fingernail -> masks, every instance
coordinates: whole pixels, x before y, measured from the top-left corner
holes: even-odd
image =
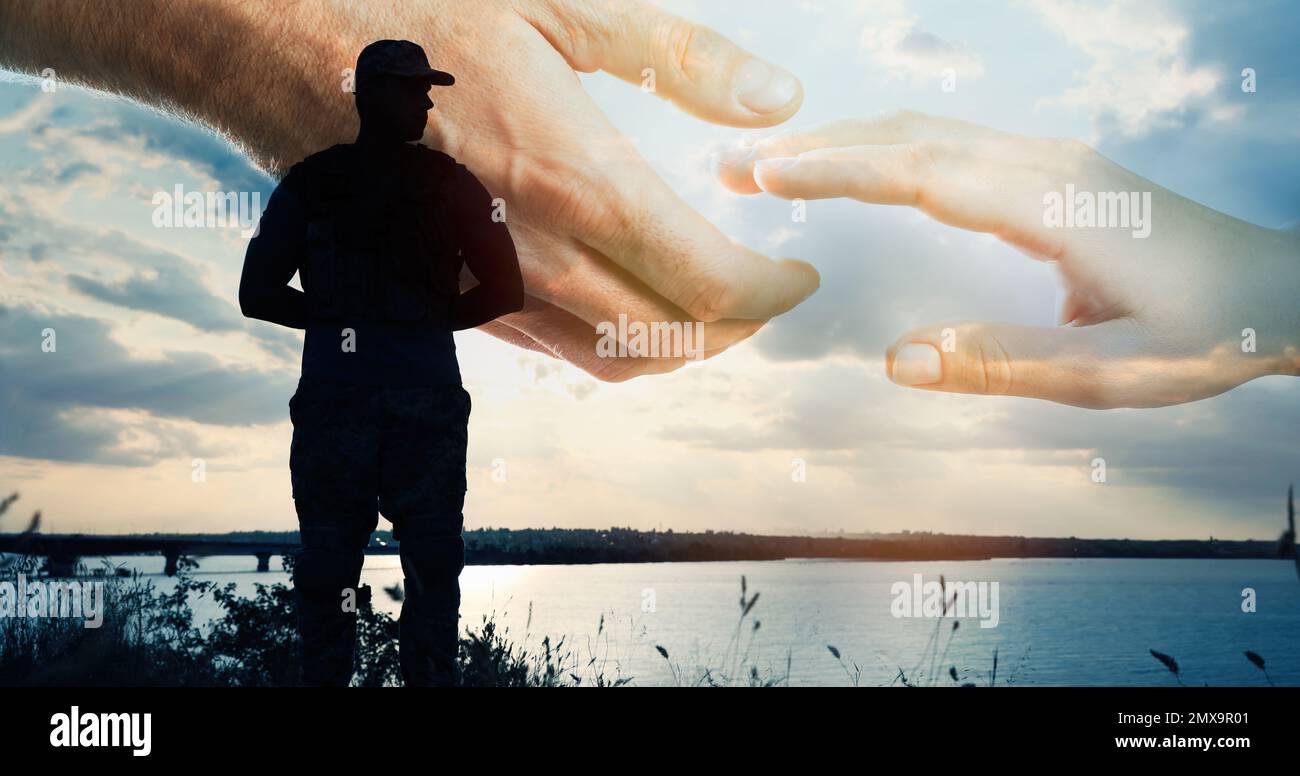
[[[928,385],[939,382],[942,377],[941,357],[937,349],[927,344],[912,343],[903,346],[896,352],[890,377],[895,383],[906,386]]]
[[[761,114],[771,113],[786,107],[799,93],[799,82],[791,73],[752,57],[738,68],[733,77],[733,93],[738,101],[748,109]]]
[[[770,172],[774,173],[789,169],[799,162],[799,157],[778,157],[776,158],[766,159],[757,161],[754,165],[756,174],[766,173]]]

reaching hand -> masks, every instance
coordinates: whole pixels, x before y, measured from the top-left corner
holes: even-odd
[[[1154,185],[1078,142],[1021,137],[958,121],[904,112],[867,120],[843,121],[805,132],[775,136],[717,156],[714,171],[726,186],[740,193],[766,192],[788,199],[854,198],[862,202],[911,206],[946,224],[993,235],[1034,257],[1054,262],[1067,291],[1056,328],[981,322],[938,323],[904,334],[886,353],[886,369],[895,383],[929,390],[1031,397],[1091,408],[1164,406],[1211,397],[1264,374],[1300,374],[1300,235],[1256,226],[1224,215]]]
[[[484,328],[513,343],[561,357],[602,379],[615,380],[674,369],[686,358],[600,358],[595,325],[626,314],[629,322],[705,321],[704,356],[710,356],[751,335],[769,318],[793,307],[817,288],[818,273],[802,261],[774,261],[736,245],[678,198],[597,109],[574,73],[599,70],[641,84],[652,76],[657,93],[704,120],[742,127],[772,126],[789,118],[801,105],[802,90],[796,78],[749,55],[716,33],[642,3],[583,0],[514,0],[510,2],[427,0],[380,8],[378,4],[311,0],[290,4],[232,0],[138,0],[110,14],[90,14],[82,3],[54,0],[26,6],[0,0],[0,50],[9,65],[32,71],[50,66],[63,76],[182,111],[228,134],[271,171],[279,172],[311,153],[355,138],[357,123],[353,99],[340,85],[362,47],[379,38],[407,38],[423,44],[435,67],[454,73],[457,85],[438,93],[425,140],[464,163],[504,205],[504,215],[519,251],[527,295],[526,307]]]

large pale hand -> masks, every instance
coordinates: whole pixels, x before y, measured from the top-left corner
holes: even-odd
[[[886,353],[886,367],[894,382],[928,390],[1032,397],[1092,408],[1165,406],[1211,397],[1262,375],[1300,373],[1300,234],[1256,226],[1227,216],[1152,184],[1078,142],[1021,137],[958,121],[905,112],[870,119],[839,122],[806,132],[775,136],[719,156],[714,169],[725,185],[740,193],[766,192],[789,199],[853,198],[864,202],[912,206],[949,225],[995,235],[1033,257],[1054,261],[1067,292],[1057,328],[983,322],[936,323],[905,334]],[[1053,193],[1064,197],[1068,185],[1076,193],[1137,196],[1134,206],[1148,201],[1149,235],[1133,210],[1125,227],[1057,227],[1049,209]]]

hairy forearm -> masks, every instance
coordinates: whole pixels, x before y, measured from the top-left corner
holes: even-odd
[[[31,74],[53,69],[57,79],[123,95],[202,123],[238,143],[266,170],[277,175],[305,155],[356,135],[355,117],[347,95],[341,90],[342,69],[350,64],[345,52],[307,34],[327,26],[328,6],[314,0],[263,3],[259,0],[135,0],[113,4],[87,0],[0,0],[0,66]]]

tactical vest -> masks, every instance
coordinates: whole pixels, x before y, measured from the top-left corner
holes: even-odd
[[[405,146],[394,169],[362,170],[359,151],[351,145],[333,147],[312,159],[306,195],[309,215],[305,257],[299,273],[312,321],[422,323],[441,325],[447,323],[451,301],[459,292],[459,277],[462,261],[452,225],[452,195],[449,184],[457,168],[450,158],[418,146]]]

